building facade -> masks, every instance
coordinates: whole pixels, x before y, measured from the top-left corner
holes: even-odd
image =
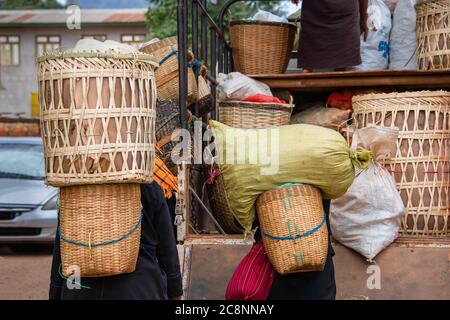
[[[72,48],[79,39],[86,38],[95,38],[102,41],[111,40],[128,43],[136,46],[145,41],[148,31],[145,21],[145,9],[109,9],[105,10],[89,9],[84,9],[79,12],[80,22],[78,29],[76,23],[76,12],[63,10],[0,10],[0,116],[7,114],[26,116],[38,116],[37,95],[37,75],[36,58],[44,52],[59,49],[63,50]]]

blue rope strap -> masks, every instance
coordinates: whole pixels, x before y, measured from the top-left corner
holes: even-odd
[[[265,231],[261,229],[261,234],[266,237],[273,240],[293,240],[298,239],[302,237],[308,236],[316,232],[317,231],[325,224],[326,220],[326,213],[324,212],[323,220],[322,221],[319,225],[312,229],[302,234],[292,235],[282,237],[274,236],[265,232]]]
[[[202,65],[200,61],[196,59],[191,63],[187,64],[188,69],[189,68],[191,68],[196,71],[196,75],[199,75],[201,66]],[[177,59],[179,58],[178,51],[176,50],[172,47],[172,51],[165,57],[159,62],[159,64],[160,66],[166,62],[168,60],[175,55],[176,55]]]
[[[94,243],[92,244],[79,242],[67,239],[63,237],[60,226],[58,229],[58,233],[61,240],[67,243],[68,243],[85,247],[96,247],[108,245],[116,243],[121,241],[127,238],[133,234],[139,227],[141,224],[143,216],[143,210],[140,215],[140,217],[137,223],[126,233],[122,236],[116,239],[99,243]]]
[[[159,65],[161,65],[171,58],[172,56],[176,55],[178,60],[178,51],[176,50],[172,47],[172,49],[171,53],[170,53],[159,62]]]

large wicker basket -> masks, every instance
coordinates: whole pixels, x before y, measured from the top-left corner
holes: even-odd
[[[268,257],[278,274],[286,274],[311,271],[323,271],[326,262],[328,250],[328,232],[321,194],[318,188],[306,185],[293,185],[266,192],[259,196],[256,203],[256,208],[259,220],[262,238]]]
[[[39,97],[41,112],[41,128],[45,154],[46,182],[53,186],[64,186],[78,184],[116,183],[150,183],[154,159],[154,135],[156,92],[154,70],[157,65],[151,56],[142,54],[85,53],[62,53],[42,56],[38,59]]]
[[[417,31],[418,51],[417,55],[418,63],[418,69],[423,70],[450,69],[450,2],[447,0],[423,0],[418,3],[416,7],[417,17]]]
[[[289,104],[254,103],[235,101],[219,102],[219,118],[221,122],[227,125],[238,128],[247,129],[266,128],[276,126],[289,125],[291,114],[293,107],[291,96],[291,100]],[[243,229],[235,219],[229,206],[226,195],[226,191],[223,179],[220,173],[219,165],[215,164],[207,167],[207,174],[211,173],[211,169],[219,171],[219,175],[214,179],[214,183],[207,184],[207,189],[211,207],[216,218],[226,232],[232,234],[243,233]]]
[[[139,184],[113,184],[111,185],[87,185],[60,188],[60,227],[59,231],[61,242],[62,271],[64,275],[69,276],[78,267],[82,277],[89,277],[108,276],[134,272],[140,247],[142,210]]]
[[[281,74],[285,72],[289,63],[291,53],[294,43],[297,27],[293,24],[273,22],[253,21],[233,21],[230,25],[231,41],[233,52],[233,58],[235,70],[245,74],[257,75],[260,74]]]
[[[450,172],[450,93],[442,91],[426,92],[409,92],[401,93],[361,95],[353,98],[354,120],[356,128],[361,128],[373,125],[379,125],[389,127],[396,127],[400,129],[397,145],[397,155],[384,164],[392,174],[406,209],[406,213],[402,219],[402,234],[406,236],[429,236],[446,237],[450,236]]]
[[[140,49],[141,52],[147,53],[153,55],[158,62],[160,66],[155,72],[158,95],[158,99],[163,101],[168,100],[179,100],[179,73],[178,50],[178,37],[172,37],[147,45]],[[188,69],[188,103],[190,104],[195,102],[198,96],[198,90],[195,75],[192,67]],[[194,57],[192,55],[190,61],[187,61],[190,65],[193,61]]]

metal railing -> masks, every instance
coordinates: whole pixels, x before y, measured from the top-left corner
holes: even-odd
[[[188,110],[188,52],[189,48],[197,59],[208,67],[207,79],[209,80],[213,107],[210,114],[210,118],[217,120],[218,116],[216,90],[218,73],[228,73],[232,71],[232,49],[225,36],[225,15],[233,4],[243,1],[256,1],[254,0],[230,0],[225,3],[220,12],[217,23],[209,13],[207,0],[178,0],[177,14],[178,22],[177,30],[178,34],[179,68],[180,72],[179,85],[179,92],[180,114],[183,128],[187,130],[188,126],[187,116]],[[195,216],[197,212],[202,211],[208,214],[221,233],[225,233],[207,207],[198,195],[201,191],[203,165],[187,165],[186,193],[189,206],[186,215]],[[199,106],[196,102],[192,109],[194,116],[199,116]],[[207,122],[208,115],[202,119]],[[196,74],[197,82],[199,76]]]
[[[180,57],[179,61],[180,79],[180,104],[183,127],[187,128],[186,116],[187,112],[187,71],[188,45],[190,41],[193,54],[200,61],[209,67],[207,78],[210,82],[214,108],[210,114],[213,119],[217,118],[216,102],[217,98],[216,94],[217,74],[221,72],[228,73],[231,69],[231,48],[225,38],[222,30],[216,23],[208,12],[207,0],[178,0],[178,36]],[[197,102],[194,108],[194,115],[199,115],[199,108]],[[191,28],[190,37],[188,33],[189,27]]]

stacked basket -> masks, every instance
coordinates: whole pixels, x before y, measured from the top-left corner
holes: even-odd
[[[144,54],[120,54],[112,52],[103,52],[60,53],[42,56],[38,60],[39,97],[41,112],[41,131],[44,144],[46,179],[48,185],[60,187],[60,221],[59,234],[61,241],[62,273],[67,276],[71,274],[74,266],[80,267],[81,276],[103,276],[134,272],[140,245],[140,229],[142,214],[140,195],[140,184],[151,182],[154,162],[156,86],[154,72],[157,65],[152,56]]]
[[[402,234],[408,236],[448,236],[450,221],[450,122],[450,93],[444,91],[399,93],[362,95],[353,98],[354,114],[354,122],[357,129],[373,125],[380,125],[388,127],[398,127],[400,131],[397,143],[397,154],[393,159],[385,164],[387,168],[392,174],[406,209],[406,213],[403,217],[402,226]]]
[[[256,205],[263,243],[270,261],[279,274],[287,274],[299,272],[323,271],[326,261],[328,249],[328,232],[320,189],[307,185],[294,185],[288,184],[267,192],[258,197]]]
[[[417,16],[417,31],[418,51],[417,55],[418,63],[419,70],[429,70],[450,69],[450,2],[447,0],[420,0],[416,6]]]
[[[294,43],[295,36],[297,29],[295,25],[288,23],[257,21],[233,21],[230,25],[231,42],[233,50],[233,58],[235,70],[245,74],[257,75],[260,74],[281,74],[285,72],[287,68]]]
[[[155,72],[158,95],[158,100],[163,101],[179,101],[179,70],[178,47],[178,37],[171,37],[166,39],[145,45],[139,50],[144,53],[152,54],[159,63],[159,67]],[[192,106],[197,102],[202,113],[205,114],[212,108],[212,100],[210,88],[206,80],[207,69],[201,64],[191,52],[189,52],[187,64],[188,68],[187,78],[187,96],[188,104],[193,111]]]

